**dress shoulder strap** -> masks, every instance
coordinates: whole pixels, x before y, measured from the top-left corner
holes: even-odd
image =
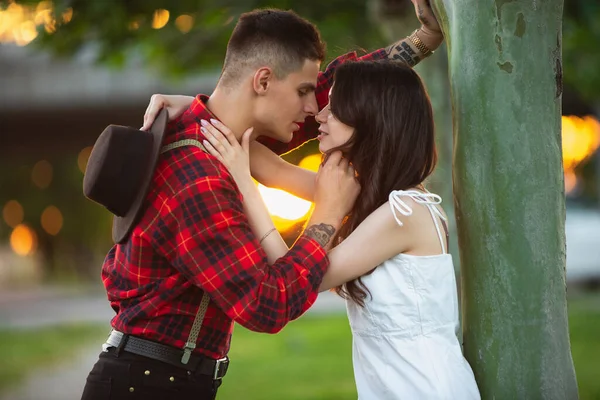
[[[390,209],[397,223],[401,226],[403,225],[398,216],[397,212],[405,216],[410,216],[413,212],[412,208],[403,200],[403,197],[409,197],[417,203],[425,205],[428,209],[433,219],[442,248],[444,254],[447,252],[446,243],[442,236],[438,221],[438,216],[443,222],[447,219],[435,205],[441,204],[442,200],[439,195],[428,192],[423,192],[416,190],[398,190],[390,192],[389,199]]]

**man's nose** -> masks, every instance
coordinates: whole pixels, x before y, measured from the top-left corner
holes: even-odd
[[[305,109],[304,111],[308,114],[312,116],[315,116],[319,112],[316,97],[313,93],[305,104]]]

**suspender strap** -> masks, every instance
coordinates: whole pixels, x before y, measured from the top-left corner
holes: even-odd
[[[166,145],[161,148],[161,154],[173,149],[190,145],[194,146],[199,148],[205,152],[207,152],[206,148],[203,145],[200,141],[193,139],[182,139],[184,140],[177,141]]]
[[[201,329],[205,314],[207,310],[210,299],[206,292],[204,291],[200,305],[192,326],[187,340],[183,350],[183,355],[181,361],[182,364],[187,364],[193,351],[196,347],[197,340]],[[193,139],[185,139],[163,146],[161,149],[161,154],[173,149],[191,145],[199,148],[205,152],[207,152],[205,148],[200,141]]]
[[[187,340],[183,350],[184,350],[183,355],[181,361],[183,365],[188,363],[193,350],[196,348],[197,339],[201,329],[203,321],[210,299],[206,292],[203,292],[202,300],[195,318]]]

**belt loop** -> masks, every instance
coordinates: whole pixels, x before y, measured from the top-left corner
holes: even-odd
[[[119,344],[116,349],[116,356],[119,357],[125,346],[128,340],[130,335],[124,333]]]

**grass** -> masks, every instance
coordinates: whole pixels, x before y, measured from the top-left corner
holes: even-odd
[[[218,400],[242,399],[253,400],[287,399],[292,400],[308,399],[320,400],[356,399],[351,362],[351,335],[345,314],[323,317],[306,317],[292,323],[277,335],[267,335],[254,333],[237,326],[234,334],[230,355],[232,362],[230,369],[219,392]],[[600,400],[600,293],[593,293],[568,299],[571,348],[579,386],[580,400]]]
[[[571,349],[579,387],[580,400],[600,400],[600,293],[586,295],[571,299],[568,301]]]
[[[347,319],[344,314],[315,317],[305,317],[288,325],[283,331],[275,335],[258,334],[236,326],[232,341],[230,356],[232,363],[218,396],[219,400],[237,399],[252,400],[307,400],[330,400],[353,399],[357,397],[353,378],[351,354],[351,334]]]
[[[232,364],[218,395],[218,400],[281,400],[329,400],[356,399],[351,360],[351,336],[346,315],[334,315],[305,317],[288,325],[281,333],[274,335],[257,334],[236,325],[230,353]],[[0,392],[9,386],[22,381],[33,366],[39,367],[50,366],[57,362],[69,359],[71,354],[96,342],[104,341],[106,334],[105,326],[81,324],[22,331],[0,330]],[[572,351],[580,392],[580,400],[600,400],[600,293],[569,298],[569,315]]]
[[[76,324],[23,330],[7,329],[0,329],[0,393],[12,386],[17,386],[27,375],[30,370],[54,365],[58,362],[66,360],[89,344],[102,342],[106,337],[106,325],[88,324]]]

